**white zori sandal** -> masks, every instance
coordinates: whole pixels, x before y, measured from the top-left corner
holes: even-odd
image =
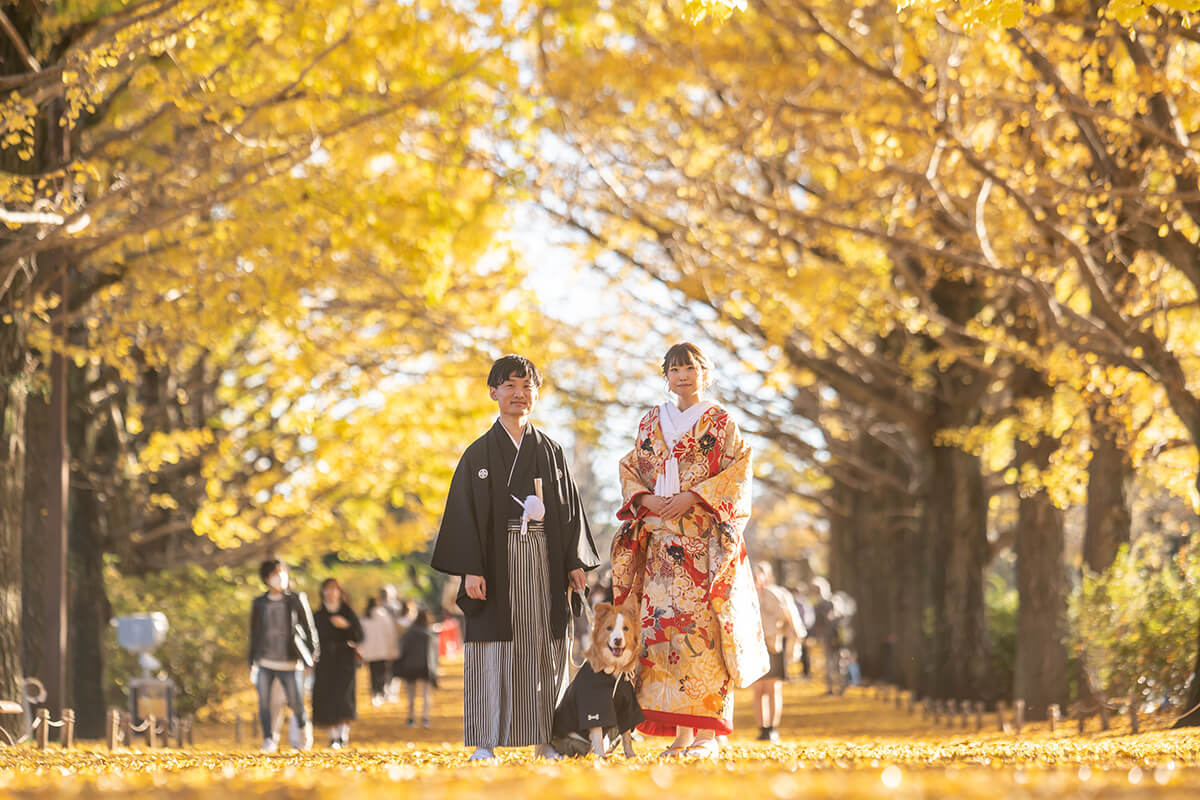
[[[716,759],[720,752],[720,746],[718,742],[715,738],[697,739],[694,743],[683,750],[683,755],[686,757],[702,759]]]

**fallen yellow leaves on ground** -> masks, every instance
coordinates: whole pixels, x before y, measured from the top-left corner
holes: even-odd
[[[470,764],[460,741],[461,677],[458,665],[448,665],[430,729],[407,727],[404,702],[374,708],[365,701],[348,750],[325,750],[320,730],[315,751],[260,754],[252,744],[234,745],[231,722],[208,721],[198,732],[198,748],[183,750],[134,748],[111,754],[93,742],[73,751],[0,748],[0,800],[99,799],[130,795],[140,798],[257,798],[319,800],[324,798],[493,800],[510,797],[562,798],[743,797],[747,800],[788,800],[792,798],[948,797],[994,798],[1111,797],[1193,798],[1200,789],[1200,732],[1161,730],[1166,720],[1147,720],[1144,726],[1160,728],[1134,736],[1119,730],[1082,736],[1031,725],[1020,738],[997,731],[978,733],[936,727],[861,690],[829,698],[815,682],[788,683],[782,743],[756,743],[749,693],[739,694],[738,730],[718,762],[664,762],[657,759],[664,740],[640,740],[637,758],[550,763],[534,759],[530,748],[502,752],[495,764]]]

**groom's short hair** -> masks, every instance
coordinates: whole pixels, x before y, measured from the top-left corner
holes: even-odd
[[[512,377],[529,378],[535,388],[540,388],[542,381],[542,376],[533,362],[523,356],[515,354],[508,354],[496,360],[492,366],[487,381],[489,387],[496,388]]]

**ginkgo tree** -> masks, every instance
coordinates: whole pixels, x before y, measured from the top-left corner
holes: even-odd
[[[96,511],[80,573],[98,575],[103,552],[117,553],[131,569],[154,569],[184,561],[233,561],[284,546],[298,555],[342,549],[354,554],[404,551],[424,542],[456,451],[477,428],[486,402],[480,371],[499,349],[527,343],[528,307],[516,258],[492,242],[513,189],[480,164],[477,152],[514,133],[517,66],[507,45],[527,12],[523,5],[483,2],[431,8],[412,3],[192,0],[88,1],[53,4],[28,1],[3,9],[3,167],[0,207],[9,232],[0,244],[0,375],[3,379],[3,582],[0,641],[18,638],[20,537],[36,540],[42,520],[20,510],[42,506],[39,461],[31,457],[29,486],[21,486],[25,450],[44,440],[44,364],[56,349],[71,359],[72,501]],[[0,695],[10,696],[20,648],[4,645]],[[38,602],[29,581],[26,639],[36,636]],[[52,337],[49,322],[61,313],[69,328],[66,340]],[[71,280],[69,297],[57,289],[64,270]],[[82,604],[102,615],[103,601]]]
[[[1013,533],[1022,603],[1015,689],[1040,713],[1066,696],[1064,526],[1059,507],[1088,499],[1093,535],[1119,544],[1129,526],[1099,524],[1128,514],[1119,486],[1132,470],[1164,457],[1185,471],[1168,486],[1195,502],[1197,478],[1194,241],[1192,135],[1197,104],[1188,79],[1197,51],[1188,16],[1156,11],[1126,23],[1090,6],[1029,11],[1018,29],[999,30],[947,4],[900,10],[886,3],[833,4],[762,0],[712,26],[683,27],[684,5],[638,9],[583,3],[557,7],[553,26],[540,36],[548,124],[576,155],[563,166],[535,163],[551,207],[593,249],[650,274],[708,312],[703,318],[737,351],[759,350],[789,377],[777,382],[792,409],[822,425],[830,457],[808,462],[835,481],[831,512],[851,510],[832,535],[852,538],[863,587],[889,586],[876,607],[912,654],[934,670],[921,691],[983,694],[992,679],[978,670],[959,686],[964,670],[986,669],[982,569],[990,559],[987,498],[1015,490],[1019,508]],[[793,452],[809,461],[812,445],[801,440]]]

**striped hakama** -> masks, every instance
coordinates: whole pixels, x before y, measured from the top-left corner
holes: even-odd
[[[464,744],[469,747],[518,747],[548,743],[551,737],[553,712],[568,683],[566,631],[551,631],[548,557],[543,523],[530,521],[527,534],[521,534],[521,519],[508,523],[508,559],[510,598],[513,620],[513,641],[467,642],[465,646],[464,685]]]

